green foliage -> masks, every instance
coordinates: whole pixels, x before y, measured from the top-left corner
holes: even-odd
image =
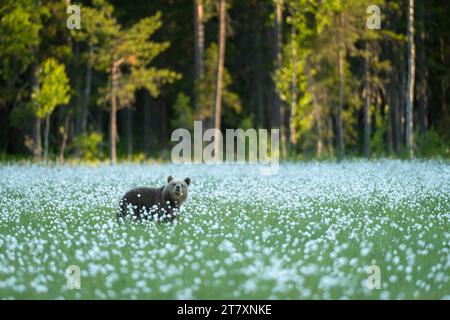
[[[190,101],[190,97],[182,93],[178,93],[176,101],[174,105],[175,116],[172,120],[172,126],[175,128],[184,128],[189,130],[193,130],[194,116],[194,111],[191,105]]]
[[[10,120],[12,126],[16,128],[26,128],[30,119],[35,115],[35,111],[32,103],[28,103],[21,106],[17,106],[13,108],[9,116],[9,120]]]
[[[194,0],[194,1],[203,3],[204,14],[203,18],[203,22],[205,23],[212,18],[219,15],[219,8],[218,1],[216,0]],[[226,4],[229,6],[229,3]]]
[[[214,112],[215,91],[216,81],[216,76],[218,53],[218,47],[216,43],[212,43],[206,52],[204,64],[205,72],[203,77],[197,85],[198,87],[200,106],[198,117],[204,119],[208,119],[212,117]],[[223,89],[222,96],[224,109],[223,112],[223,116],[227,118],[227,111],[233,110],[236,113],[240,113],[242,109],[240,100],[238,95],[231,91],[232,79],[228,70],[224,66],[223,75]]]
[[[418,131],[415,132],[416,142],[416,152],[418,156],[423,157],[431,157],[442,156],[446,158],[450,158],[450,144],[445,142],[434,129],[428,129],[424,135],[420,135]]]
[[[2,56],[12,58],[16,55],[21,55],[22,61],[26,66],[31,61],[32,55],[29,48],[39,45],[40,40],[39,33],[40,29],[43,27],[35,12],[37,8],[33,6],[31,1],[17,1],[14,3],[10,1],[2,5],[1,10],[2,19],[0,21],[0,31],[2,35],[0,39],[0,53]]]
[[[166,1],[137,0],[133,1],[93,0],[70,3],[81,4],[81,30],[67,30],[66,25],[68,1],[59,0],[1,0],[0,8],[0,148],[12,153],[22,152],[24,139],[30,147],[35,115],[46,117],[60,104],[68,104],[62,115],[54,118],[51,123],[60,128],[67,114],[68,142],[87,129],[107,131],[105,110],[91,107],[99,104],[108,108],[112,100],[112,82],[118,109],[130,107],[136,113],[131,130],[134,152],[145,150],[145,154],[159,156],[167,146],[161,139],[173,127],[192,128],[193,119],[209,120],[213,118],[217,67],[217,18],[219,5],[217,0],[193,0],[203,4],[203,23],[205,35],[202,79],[194,84],[193,2],[185,2],[174,5]],[[344,55],[344,101],[342,115],[347,157],[353,152],[361,152],[363,108],[365,93],[369,92],[371,108],[371,145],[374,156],[387,155],[388,125],[405,126],[390,119],[388,108],[404,106],[405,101],[400,91],[407,78],[406,2],[374,0],[369,3],[381,7],[381,30],[371,30],[366,27],[368,3],[360,0],[282,0],[282,65],[275,71],[273,32],[277,0],[233,2],[228,12],[222,122],[224,127],[268,127],[272,125],[274,83],[287,118],[288,153],[297,159],[333,157],[337,134],[337,113],[339,102],[338,52]],[[427,125],[434,128],[424,136],[415,135],[417,156],[448,155],[450,111],[447,92],[450,84],[448,55],[449,41],[443,41],[450,26],[448,6],[437,2],[418,1],[415,13],[417,74],[415,84],[414,127],[418,128],[419,105],[426,105]],[[144,121],[138,121],[148,104],[135,92],[142,88],[158,99],[151,111],[151,128],[142,136]],[[49,130],[50,149],[55,151],[61,140],[54,130]],[[54,60],[66,67],[67,77],[60,68],[47,66],[47,75],[43,66]],[[117,133],[121,134],[126,124],[118,114]],[[128,140],[122,138],[119,149],[124,150]],[[195,95],[199,108],[194,110],[192,100]],[[405,138],[400,137],[400,158]],[[175,82],[163,92],[164,85]],[[68,103],[65,94],[72,98]]]
[[[104,153],[102,152],[101,145],[103,141],[103,135],[98,132],[92,132],[88,134],[83,134],[74,138],[73,143],[72,141],[71,149],[74,149],[77,155],[81,158],[86,161],[93,161],[100,160],[104,158]]]
[[[42,19],[49,16],[50,12],[48,7],[42,5],[41,1],[27,0],[4,0],[0,6],[0,16],[2,17],[0,21],[0,31],[2,35],[0,39],[0,55],[7,56],[11,58],[20,54],[21,61],[29,63],[33,57],[30,48],[36,47],[40,42],[39,32],[43,28]]]
[[[253,116],[252,114],[251,116],[243,117],[240,123],[239,128],[243,129],[245,132],[248,129],[254,128],[253,125],[254,121]]]
[[[81,30],[74,29],[70,31],[73,37],[78,41],[85,41],[94,46],[97,46],[108,40],[115,34],[119,33],[120,27],[113,15],[114,7],[105,0],[93,0],[93,7],[83,6],[82,11],[82,26]]]
[[[389,64],[385,61],[378,60],[380,48],[377,42],[381,37],[381,33],[365,28],[366,22],[366,4],[357,0],[345,1],[333,0],[324,2],[314,1],[287,1],[288,16],[286,20],[291,29],[288,40],[283,49],[283,63],[281,67],[276,73],[274,78],[279,96],[285,103],[287,108],[291,115],[291,132],[294,144],[299,140],[305,152],[320,139],[324,141],[332,141],[329,137],[333,134],[334,128],[331,121],[327,121],[330,117],[335,118],[339,99],[338,53],[340,50],[345,57],[343,69],[344,77],[344,108],[342,114],[344,129],[344,139],[346,144],[355,145],[358,141],[358,133],[356,129],[357,114],[362,107],[361,93],[356,91],[361,87],[362,80],[352,68],[350,57],[360,59],[367,56],[371,57],[371,77],[366,80],[370,82],[373,93],[383,91],[385,83],[379,76],[384,72],[389,71]],[[358,43],[362,39],[372,40],[372,45],[363,51]],[[376,1],[372,4],[380,5],[382,1]],[[383,133],[379,134],[384,139]]]
[[[283,49],[283,64],[276,72],[274,78],[277,92],[283,102],[285,102],[287,110],[293,116],[290,118],[294,142],[304,135],[312,128],[314,112],[313,96],[312,92],[307,90],[309,73],[306,58],[310,49],[302,45],[306,35],[297,32],[293,32],[288,42]],[[304,21],[297,16],[298,26],[304,26]],[[289,19],[292,24],[295,19]]]
[[[38,72],[38,79],[39,85],[32,94],[33,105],[35,109],[35,114],[40,118],[44,118],[52,113],[57,106],[59,105],[68,103],[70,96],[70,88],[68,79],[65,72],[65,67],[53,58],[49,58],[43,63]]]
[[[36,59],[36,49],[41,42],[40,32],[43,27],[43,19],[50,14],[48,7],[42,5],[41,1],[31,0],[3,0],[0,5],[0,81],[5,81],[0,84],[0,104],[5,103],[10,100],[15,98],[21,94],[21,90],[16,88],[16,86],[22,85],[20,77]]]
[[[385,118],[383,118],[380,112],[376,110],[374,106],[371,106],[372,115],[375,112],[375,123],[374,128],[375,128],[373,136],[371,140],[371,147],[372,153],[376,156],[384,156],[387,150],[386,145],[385,139],[387,128],[388,123]]]
[[[173,82],[182,76],[170,69],[149,67],[150,63],[162,52],[169,48],[169,42],[158,42],[150,41],[150,37],[161,27],[161,12],[149,17],[143,18],[127,29],[123,29],[113,15],[113,7],[102,0],[96,0],[93,7],[84,9],[86,28],[83,32],[74,32],[79,41],[87,41],[94,49],[88,57],[94,68],[100,71],[109,73],[109,82],[104,86],[99,88],[100,98],[98,102],[103,105],[110,101],[112,92],[111,86],[113,68],[115,64],[119,70],[117,77],[118,82],[116,95],[119,108],[131,106],[135,99],[135,91],[142,88],[146,89],[154,98],[159,95],[161,86]]]

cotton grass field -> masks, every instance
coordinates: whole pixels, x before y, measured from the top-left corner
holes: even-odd
[[[383,160],[374,162],[358,161],[335,163],[282,164],[276,176],[261,176],[257,166],[243,165],[164,165],[70,166],[0,165],[0,297],[4,299],[313,299],[450,299],[450,167],[448,162]],[[161,224],[152,221],[117,223],[115,216],[119,200],[128,189],[138,186],[161,186],[169,174],[177,178],[192,177],[189,197],[177,222]],[[66,267],[77,264],[81,271],[81,288],[69,290],[66,285]],[[367,289],[367,268],[371,265],[379,266],[381,273],[381,289]]]

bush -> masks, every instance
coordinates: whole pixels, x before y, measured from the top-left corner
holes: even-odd
[[[193,130],[194,116],[194,112],[190,104],[190,98],[183,93],[178,93],[176,101],[174,105],[174,110],[176,115],[174,119],[172,120],[171,125],[175,128],[184,128],[188,130]]]
[[[92,132],[88,134],[83,134],[74,138],[71,146],[75,151],[76,154],[82,159],[86,161],[94,161],[103,159],[104,155],[102,150],[101,145],[103,141],[103,134],[96,132]]]
[[[430,157],[441,156],[446,158],[450,158],[450,145],[443,140],[435,130],[429,129],[424,135],[420,135],[419,132],[415,132],[416,142],[416,154],[421,157]]]

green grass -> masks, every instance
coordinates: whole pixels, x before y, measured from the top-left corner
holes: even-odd
[[[120,192],[113,188],[108,195],[109,179],[86,182],[52,180],[62,174],[73,176],[83,175],[87,172],[55,172],[48,168],[24,168],[31,177],[48,179],[53,184],[37,183],[17,183],[17,189],[11,188],[14,177],[1,184],[0,265],[0,297],[20,299],[102,299],[106,298],[169,299],[179,298],[214,299],[432,299],[450,298],[449,272],[449,221],[450,207],[446,183],[440,193],[428,184],[418,186],[422,193],[412,197],[411,190],[397,190],[403,197],[393,202],[394,197],[380,190],[364,195],[359,194],[349,195],[338,191],[333,195],[318,196],[312,184],[298,196],[293,192],[281,206],[273,192],[262,197],[258,187],[266,189],[269,183],[277,190],[279,181],[261,179],[261,184],[251,187],[256,194],[240,199],[241,187],[232,173],[223,177],[194,178],[190,198],[178,223],[158,224],[151,221],[142,223],[129,221],[118,225],[115,219],[115,202]],[[78,265],[81,270],[81,290],[67,290],[64,271],[70,265]],[[380,266],[382,289],[369,290],[366,286],[368,265]],[[287,174],[276,179],[288,182],[299,180]],[[232,183],[240,193],[231,191],[221,195],[221,188],[230,188]],[[329,190],[338,190],[339,181],[330,180]],[[137,165],[128,174],[138,176],[143,169]],[[115,169],[103,168],[118,179],[122,173],[111,173]],[[83,169],[92,174],[94,169]],[[60,185],[67,185],[64,192]]]

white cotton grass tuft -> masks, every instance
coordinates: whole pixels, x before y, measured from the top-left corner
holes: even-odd
[[[449,299],[450,285],[450,223],[450,167],[446,162],[381,160],[377,161],[346,161],[339,163],[321,163],[281,164],[278,175],[261,177],[258,166],[244,165],[182,165],[53,166],[31,165],[0,165],[0,226],[0,275],[0,290],[6,298],[30,298],[61,299],[65,298],[146,299],[250,298],[361,299]],[[154,207],[147,211],[151,219],[133,222],[130,216],[122,223],[117,223],[115,217],[121,196],[134,186],[161,186],[166,180],[168,172],[178,177],[191,176],[188,199],[179,212],[175,210],[165,218],[177,217],[176,222],[155,223],[159,218]],[[69,265],[78,265],[81,271],[81,291],[67,291],[65,273]],[[381,270],[381,290],[367,289],[367,267],[376,264]]]

